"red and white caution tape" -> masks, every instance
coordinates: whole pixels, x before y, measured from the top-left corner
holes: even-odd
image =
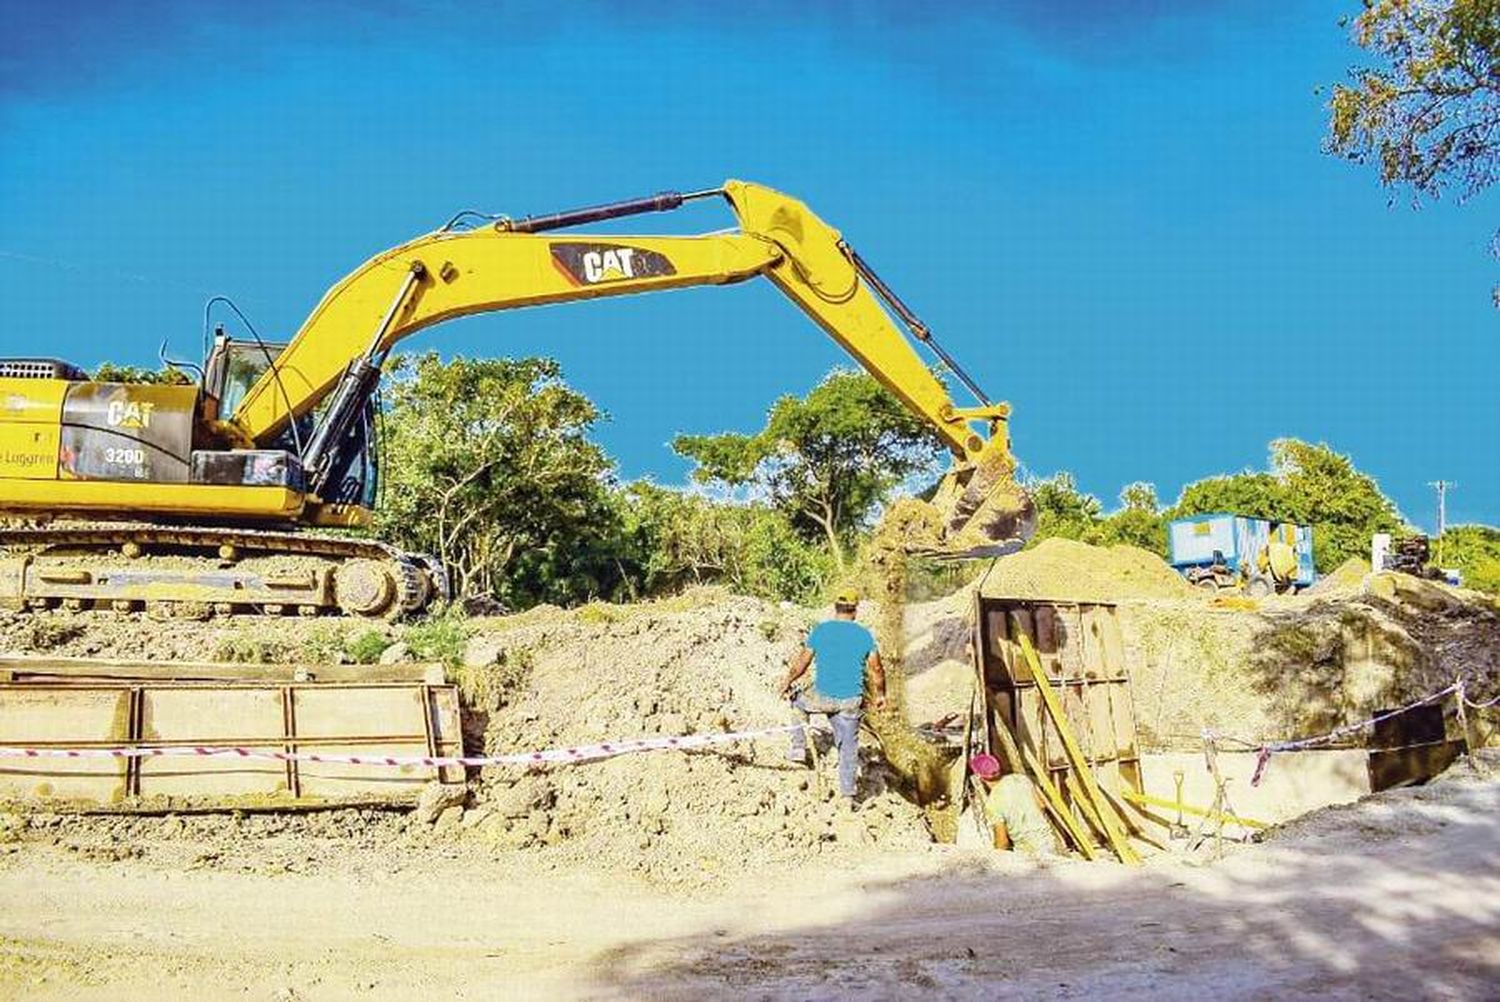
[[[393,767],[479,767],[513,765],[542,765],[593,761],[627,754],[667,750],[688,750],[788,733],[802,725],[786,725],[739,732],[720,732],[678,736],[637,738],[614,742],[490,756],[355,755],[228,746],[133,746],[82,748],[58,748],[0,747],[0,758],[49,759],[199,757]]]
[[[1272,755],[1279,752],[1300,750],[1327,743],[1345,735],[1355,733],[1380,722],[1441,699],[1452,693],[1459,693],[1462,699],[1463,684],[1460,680],[1397,709],[1391,710],[1360,722],[1344,726],[1314,737],[1263,744],[1258,748],[1256,766],[1251,779],[1251,786],[1258,786]]]

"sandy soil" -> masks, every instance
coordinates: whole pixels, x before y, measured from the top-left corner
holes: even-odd
[[[734,994],[757,998],[1038,997],[1492,999],[1500,982],[1500,774],[1492,757],[1485,777],[1458,766],[1437,783],[1309,815],[1261,845],[1229,848],[1223,859],[1161,857],[1139,870],[1071,861],[1038,867],[1009,855],[938,847],[899,851],[834,846],[807,865],[744,875],[684,892],[574,865],[548,872],[514,855],[483,863],[434,849],[412,855],[364,850],[341,863],[292,868],[278,855],[265,867],[259,842],[193,866],[147,854],[121,860],[32,837],[0,846],[0,997],[50,999],[240,998],[255,999],[579,997],[688,998]]]

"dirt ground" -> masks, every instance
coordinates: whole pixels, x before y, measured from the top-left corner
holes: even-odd
[[[244,840],[234,849],[187,867],[172,853],[115,857],[42,830],[0,845],[0,997],[46,999],[234,998],[268,1000],[366,998],[702,998],[732,993],[750,998],[1036,997],[1494,999],[1500,975],[1500,761],[1491,756],[1478,777],[1461,764],[1428,787],[1396,791],[1305,817],[1261,844],[1156,860],[1137,871],[1106,863],[1033,864],[1007,854],[935,846],[900,851],[832,847],[814,861],[677,890],[575,863],[550,871],[503,856],[482,865],[435,849],[362,847],[333,860],[344,839],[332,828],[321,845],[300,839],[294,864],[274,835]]]
[[[632,756],[550,771],[482,770],[453,801],[415,812],[374,809],[130,817],[0,812],[0,999],[463,997],[695,998],[732,993],[756,998],[1041,997],[1472,999],[1500,997],[1500,755],[1492,752],[1479,776],[1458,765],[1441,782],[1307,815],[1256,845],[1157,856],[1141,869],[1063,860],[1040,866],[1008,854],[934,844],[931,820],[872,747],[866,747],[861,810],[851,815],[802,767],[787,763],[783,739],[726,745],[715,751]],[[1050,540],[951,596],[906,607],[903,704],[913,725],[967,712],[973,685],[967,617],[975,590],[1047,597],[1065,586],[1122,602],[1142,741],[1158,749],[1209,724],[1252,736],[1313,733],[1466,676],[1483,699],[1500,679],[1500,613],[1489,599],[1353,568],[1314,595],[1227,606],[1186,586],[1155,556]],[[153,621],[139,615],[0,614],[0,653],[250,661],[446,660],[464,698],[469,751],[502,753],[637,736],[747,730],[788,722],[773,685],[816,612],[702,589],[659,602],[392,626],[323,621]]]

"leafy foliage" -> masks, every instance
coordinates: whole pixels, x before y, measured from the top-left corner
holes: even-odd
[[[699,483],[720,483],[735,487],[750,486],[783,512],[806,538],[823,538],[839,570],[845,566],[845,551],[855,533],[896,485],[913,474],[931,469],[940,447],[932,430],[866,373],[834,370],[805,397],[783,396],[771,407],[765,427],[756,434],[683,435],[674,439],[673,449],[696,463],[692,476]]]
[[[1463,573],[1464,586],[1500,595],[1500,529],[1479,525],[1464,525],[1447,528],[1441,540],[1441,567],[1457,567]]]
[[[169,366],[157,370],[108,362],[103,362],[89,375],[92,380],[100,382],[146,384],[187,385],[193,382],[192,378],[179,369]]]
[[[1027,485],[1037,510],[1037,530],[1033,542],[1054,537],[1083,540],[1093,532],[1101,516],[1102,506],[1096,497],[1079,491],[1072,473],[1062,472]]]
[[[386,649],[393,642],[380,630],[368,630],[348,641],[346,652],[355,664],[375,664]]]
[[[1333,87],[1328,151],[1360,163],[1375,161],[1384,185],[1408,185],[1416,196],[1437,196],[1447,184],[1456,183],[1465,197],[1494,183],[1500,164],[1500,0],[1367,0],[1365,11],[1352,21],[1354,42],[1381,60],[1381,65],[1353,69],[1350,83]]]
[[[1103,520],[1098,531],[1098,542],[1104,545],[1130,545],[1167,557],[1167,542],[1166,521],[1153,484],[1135,481],[1123,488],[1119,496],[1121,507]]]
[[[621,566],[632,566],[625,585],[632,594],[664,594],[697,584],[723,584],[741,593],[774,599],[811,600],[830,575],[830,555],[800,536],[783,514],[765,503],[739,504],[712,501],[700,495],[640,482],[627,486],[619,495],[623,516],[626,557]]]
[[[386,477],[378,527],[381,534],[405,547],[435,553],[445,562],[463,594],[492,594],[515,606],[603,592],[613,572],[599,554],[616,529],[606,481],[613,467],[604,452],[586,437],[600,416],[592,402],[563,383],[557,363],[549,359],[455,359],[446,363],[432,353],[397,361],[384,422]]]
[[[418,660],[440,662],[454,668],[461,664],[469,636],[469,630],[455,613],[450,610],[433,615],[406,631],[404,638],[412,653]]]
[[[1120,508],[1105,516],[1101,502],[1095,496],[1079,491],[1071,474],[1063,472],[1035,482],[1027,486],[1038,508],[1038,529],[1031,545],[1051,537],[1074,539],[1096,545],[1132,545],[1166,556],[1165,522],[1154,485],[1142,482],[1129,483],[1120,493]]]

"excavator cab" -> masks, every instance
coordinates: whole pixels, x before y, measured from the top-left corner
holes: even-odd
[[[215,416],[223,420],[231,420],[250,389],[267,373],[286,346],[284,342],[240,341],[219,333],[204,367],[205,395]],[[366,402],[335,454],[330,485],[322,499],[325,504],[371,509],[375,504],[379,486],[379,468],[376,435],[377,402],[372,398]],[[301,461],[329,404],[325,404],[288,425],[265,450],[223,452],[224,464],[242,467],[244,462],[231,457],[267,457],[260,462],[276,462],[269,456],[281,452],[287,464],[294,464],[301,479]],[[232,477],[236,470],[226,470],[226,475]]]

